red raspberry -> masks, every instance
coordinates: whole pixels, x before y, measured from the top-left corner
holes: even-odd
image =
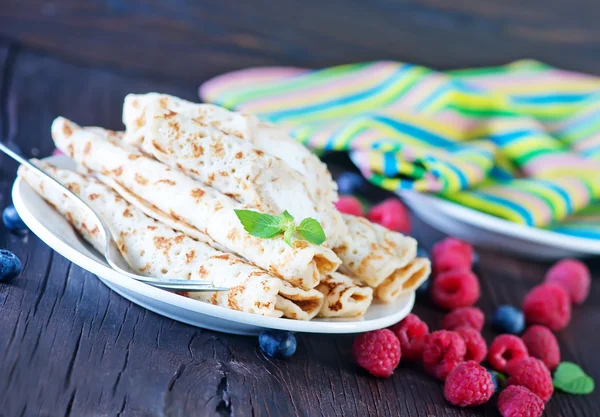
[[[553,392],[553,385],[550,372],[541,360],[531,357],[529,357],[517,362],[511,363],[508,369],[510,376],[507,381],[507,385],[519,385],[527,388],[542,399],[545,403],[549,400]]]
[[[400,343],[403,360],[414,361],[418,361],[422,359],[423,351],[429,331],[427,324],[422,321],[419,317],[412,313],[402,320],[402,321],[391,327],[391,329],[398,339]]]
[[[435,275],[448,270],[464,268],[469,269],[472,264],[474,253],[472,246],[464,241],[449,237],[442,240],[435,244],[432,250],[433,271]]]
[[[375,376],[385,377],[389,377],[397,366],[401,357],[400,343],[394,334],[389,329],[382,329],[364,333],[355,338],[352,349],[354,360],[363,368]]]
[[[544,325],[554,331],[562,330],[569,323],[571,316],[571,305],[569,296],[562,286],[555,283],[544,283],[533,288],[526,296],[523,303],[523,312],[528,323]]]
[[[498,407],[502,417],[541,417],[544,410],[544,402],[536,395],[526,388],[521,386],[511,385],[502,391],[498,399]]]
[[[446,271],[435,278],[432,284],[431,295],[433,302],[437,305],[448,310],[471,306],[480,298],[480,288],[478,278],[470,270],[464,269],[455,269],[457,270]]]
[[[489,347],[488,356],[488,361],[493,368],[498,371],[503,373],[507,371],[508,367],[512,364],[520,361],[528,357],[528,354],[526,346],[520,338],[516,336],[508,334],[503,334],[498,336],[494,339]]]
[[[546,275],[545,282],[550,282],[559,284],[566,290],[569,295],[572,303],[582,304],[590,292],[591,277],[590,272],[586,265],[580,261],[573,259],[564,259],[553,265]]]
[[[479,308],[473,307],[463,307],[452,311],[445,316],[442,321],[442,329],[453,330],[458,327],[467,326],[473,328],[479,332],[483,329],[484,321],[485,321],[484,314]]]
[[[407,209],[402,202],[395,198],[390,198],[372,207],[367,216],[367,217],[371,222],[379,224],[391,230],[407,234],[409,234],[411,230],[411,225],[409,213]]]
[[[463,361],[466,353],[466,346],[461,336],[456,332],[444,330],[440,330],[432,333],[428,336],[423,353],[423,361],[424,367],[427,372],[441,380],[445,380],[447,376],[459,363]]]
[[[348,214],[356,216],[364,216],[364,212],[363,207],[359,200],[352,196],[340,196],[338,200],[335,204],[335,206],[341,213]]]
[[[490,399],[494,392],[494,385],[490,373],[476,362],[473,361],[461,362],[454,370],[449,373],[445,382],[444,391],[445,398],[451,403],[458,406],[463,407],[479,405],[485,403]]]
[[[487,346],[485,341],[481,334],[476,330],[468,326],[465,326],[454,329],[464,340],[466,348],[465,360],[480,363],[487,357]]]
[[[529,355],[541,360],[548,368],[550,370],[554,370],[560,362],[560,349],[556,338],[552,332],[546,327],[538,325],[533,325],[528,328],[522,336],[522,339],[527,348]]]

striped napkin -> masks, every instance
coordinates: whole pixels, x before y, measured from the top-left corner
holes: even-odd
[[[562,233],[585,237],[600,238],[600,188],[600,78],[556,69],[535,61],[520,61],[499,67],[441,72],[418,66],[396,62],[380,61],[312,70],[282,67],[255,68],[228,73],[209,80],[199,88],[202,100],[237,110],[255,114],[263,120],[286,126],[296,139],[314,149],[346,151],[365,177],[377,185],[396,192],[405,189],[436,193],[449,200],[524,225],[549,228]]]

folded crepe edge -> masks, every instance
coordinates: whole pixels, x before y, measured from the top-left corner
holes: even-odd
[[[339,317],[348,318],[364,315],[373,300],[373,289],[367,286],[362,286],[357,284],[349,277],[338,272],[334,272],[323,279],[317,287],[318,290],[324,294],[324,303],[318,317],[331,318]]]
[[[428,278],[431,272],[431,264],[428,258],[415,258],[404,267],[396,271],[374,290],[377,298],[387,303],[394,301],[403,294],[414,291]]]

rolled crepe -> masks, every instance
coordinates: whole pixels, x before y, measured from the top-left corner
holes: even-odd
[[[165,95],[148,94],[127,96],[124,105],[124,119],[126,123],[138,111],[142,113],[134,118],[134,130],[125,137],[125,141],[135,146],[140,146],[143,151],[169,166],[182,171],[192,178],[200,181],[243,204],[249,205],[262,212],[280,214],[287,209],[297,220],[309,217],[319,220],[327,237],[326,246],[336,246],[347,230],[342,218],[331,201],[324,205],[316,194],[318,186],[309,185],[303,177],[280,159],[255,148],[250,142],[237,136],[226,134],[209,124],[205,124],[203,105],[193,104]]]
[[[237,256],[219,251],[206,244],[195,240],[145,215],[105,185],[95,180],[67,170],[58,169],[48,164],[37,164],[79,196],[105,220],[126,262],[139,274],[159,278],[173,278],[211,281],[216,285],[230,288],[229,292],[188,293],[190,297],[232,309],[267,316],[309,320],[319,312],[323,303],[323,295],[317,290],[302,290],[244,261]],[[104,240],[94,219],[48,180],[25,167],[21,167],[18,174],[60,213],[99,251],[103,252]]]
[[[404,267],[398,270],[375,289],[375,293],[378,298],[385,302],[392,302],[403,294],[414,291],[427,279],[431,271],[430,261],[425,258],[415,258]]]
[[[305,147],[291,138],[285,130],[259,121],[256,117],[230,111],[214,105],[193,103],[170,96],[151,93],[143,95],[130,95],[125,99],[123,118],[128,133],[124,139],[132,144],[139,146],[147,140],[148,126],[152,125],[153,136],[160,136],[155,130],[163,128],[163,136],[169,129],[169,121],[179,113],[193,114],[198,125],[210,126],[232,137],[240,138],[251,144],[253,148],[264,152],[263,158],[269,155],[285,162],[288,167],[300,174],[304,181],[316,190],[316,195],[312,197],[318,211],[325,213],[325,224],[335,225],[336,230],[344,230],[338,225],[339,213],[327,213],[326,209],[338,199],[335,183],[325,165]],[[347,231],[339,233],[340,238],[333,245],[335,251],[342,261],[341,270],[376,289],[382,282],[398,280],[396,272],[404,267],[415,258],[417,243],[414,239],[386,229],[367,220],[348,215],[342,215]],[[153,109],[152,102],[162,102],[160,116],[164,120],[156,124],[148,123],[148,113],[158,111]],[[169,136],[174,137],[181,131],[182,119],[171,123]],[[168,157],[168,152],[161,154],[155,148],[152,152],[158,159]],[[198,136],[188,132],[190,146],[195,141],[199,141]],[[201,172],[207,165],[205,161],[203,165],[187,168]]]
[[[72,158],[77,164],[111,179],[136,198],[128,201],[137,207],[145,206],[172,218],[171,225],[183,224],[182,229],[195,228],[232,252],[296,286],[306,289],[315,288],[320,278],[336,270],[340,263],[339,258],[329,248],[310,244],[305,241],[295,241],[292,248],[285,243],[281,235],[272,239],[257,238],[247,234],[233,210],[247,207],[176,170],[171,169],[159,162],[112,142],[96,128],[87,130],[63,118],[57,118],[52,125],[52,135],[57,147]]]
[[[354,317],[363,315],[371,304],[373,297],[373,290],[365,286],[359,286],[350,278],[340,273],[334,272],[323,279],[316,288],[325,295],[325,301],[319,314],[320,317],[332,318],[339,317]]]
[[[337,200],[337,185],[333,180],[325,164],[307,148],[290,137],[286,130],[267,123],[261,122],[256,116],[230,111],[217,105],[192,103],[169,95],[173,110],[195,108],[200,114],[199,120],[202,124],[212,126],[229,135],[235,136],[245,140],[252,144],[254,148],[283,160],[293,169],[301,173],[314,188],[318,198],[330,203]],[[132,132],[133,136],[128,139],[140,146],[143,140],[144,133],[145,100],[167,96],[151,92],[142,96],[128,96],[125,101],[123,119],[127,132]]]
[[[349,231],[345,243],[333,249],[344,262],[340,267],[341,271],[375,289],[375,296],[383,301],[391,302],[403,293],[402,284],[409,279],[406,274],[406,266],[415,259],[417,246],[416,239],[391,231],[364,218],[348,215],[343,216]],[[427,268],[425,279],[430,272]]]

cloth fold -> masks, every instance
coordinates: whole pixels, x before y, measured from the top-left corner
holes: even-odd
[[[200,87],[200,96],[204,101],[256,115],[262,120],[285,126],[294,138],[314,149],[346,151],[363,174],[374,184],[396,192],[405,189],[437,193],[447,199],[520,224],[549,228],[562,233],[595,238],[600,237],[600,224],[594,220],[600,209],[594,209],[600,196],[600,116],[600,78],[556,69],[535,61],[518,61],[505,66],[440,72],[415,65],[386,61],[345,65],[317,70],[294,68],[255,68],[228,73],[209,80]],[[585,208],[584,219],[578,220],[578,213]]]

